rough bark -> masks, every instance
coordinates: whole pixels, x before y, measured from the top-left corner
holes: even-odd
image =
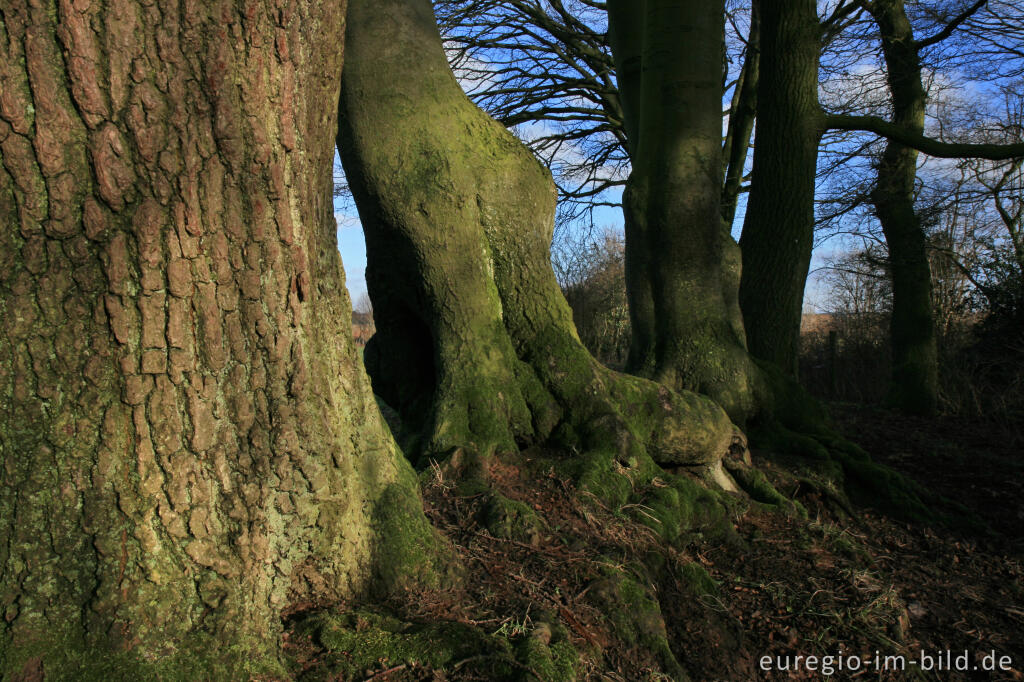
[[[754,410],[753,377],[756,371],[746,352],[743,328],[736,303],[739,263],[736,245],[723,227],[720,214],[722,163],[721,130],[721,71],[724,8],[721,3],[649,1],[629,3],[609,2],[610,35],[621,86],[633,105],[624,107],[631,138],[632,171],[624,195],[626,241],[627,289],[635,329],[628,370],[680,390],[692,390],[713,397],[736,421],[744,421]]]
[[[610,453],[627,461],[644,450],[664,462],[704,465],[717,460],[728,446],[733,429],[726,415],[709,400],[691,394],[679,395],[647,381],[610,372],[590,357],[577,338],[568,307],[559,290],[548,260],[556,194],[549,174],[520,142],[466,99],[448,67],[428,0],[357,0],[350,3],[346,65],[342,85],[338,143],[367,238],[368,284],[379,328],[367,352],[374,387],[422,437],[417,450],[432,457],[463,447],[482,455],[541,442],[555,434],[562,442],[590,451]]]
[[[752,183],[740,245],[744,260],[739,296],[750,352],[756,357],[773,363],[792,376],[796,376],[802,299],[812,251],[814,215],[813,208],[817,150],[821,135],[821,115],[818,99],[819,26],[814,0],[760,0],[761,36],[761,58],[758,94],[758,113]]]
[[[935,410],[938,400],[938,360],[932,308],[931,275],[924,232],[914,207],[915,185],[918,151],[890,139],[878,166],[877,183],[870,195],[887,241],[893,289],[893,307],[890,326],[893,361],[892,380],[889,391],[889,402],[904,411],[926,414]],[[910,22],[905,12],[903,0],[876,0],[869,7],[880,31],[893,107],[893,123],[917,134],[924,134],[926,96],[921,77],[921,63]]]
[[[350,310],[336,247],[330,188],[335,104],[341,67],[344,2],[87,2],[13,1],[0,9],[0,384],[0,676],[65,679],[237,678],[277,669],[282,612],[293,602],[330,603],[397,579],[430,554],[431,538],[417,498],[414,475],[383,426],[348,335]]]

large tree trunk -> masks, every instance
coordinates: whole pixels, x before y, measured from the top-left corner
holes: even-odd
[[[743,328],[736,299],[739,271],[737,246],[723,228],[720,214],[722,153],[721,136],[721,76],[723,3],[648,1],[609,2],[610,36],[624,98],[631,149],[632,171],[624,196],[626,226],[627,288],[635,331],[628,369],[679,390],[692,390],[712,397],[739,422],[754,412],[753,367],[746,352]]]
[[[465,98],[448,66],[428,0],[356,0],[350,3],[346,65],[342,86],[338,145],[367,236],[367,279],[378,325],[367,355],[374,387],[421,436],[419,451],[434,457],[461,447],[485,456],[542,441],[556,432],[562,443],[627,459],[644,450],[664,462],[703,465],[716,461],[728,446],[733,429],[726,415],[707,398],[676,394],[647,381],[613,373],[592,359],[577,339],[569,309],[557,286],[548,258],[556,196],[550,175],[522,144]]]
[[[759,0],[761,27],[761,56],[752,183],[741,240],[743,267],[739,297],[750,351],[754,356],[772,362],[788,374],[796,376],[802,301],[813,245],[815,175],[817,151],[821,135],[821,115],[818,97],[819,24],[814,0]]]
[[[889,141],[879,164],[877,182],[871,196],[887,242],[893,286],[893,307],[891,321],[893,371],[888,399],[893,405],[908,412],[926,414],[935,410],[938,400],[938,364],[932,305],[931,275],[924,232],[914,206],[915,183],[918,152],[895,141]],[[911,25],[906,15],[903,0],[876,0],[870,8],[880,30],[893,106],[893,122],[917,134],[924,134],[926,93],[921,78],[921,64]]]
[[[336,97],[341,66],[344,1],[304,2],[14,2],[0,8],[0,372],[0,675],[69,679],[237,678],[277,669],[282,613],[291,602],[331,603],[403,577],[431,543],[411,472],[382,423],[349,338],[350,309],[337,252],[330,186]]]

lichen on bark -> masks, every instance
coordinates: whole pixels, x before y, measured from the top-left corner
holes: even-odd
[[[344,2],[211,3],[15,1],[0,11],[0,215],[6,227],[0,235],[0,636],[0,678],[38,672],[55,679],[179,677],[218,679],[279,669],[281,614],[294,600],[328,603],[408,580],[411,571],[378,571],[374,559],[385,554],[401,567],[409,552],[434,559],[444,553],[419,508],[414,476],[383,425],[348,333],[350,309],[336,245],[330,186],[337,93],[341,67]]]

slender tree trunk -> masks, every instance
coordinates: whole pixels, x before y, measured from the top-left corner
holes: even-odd
[[[819,24],[814,0],[760,0],[762,54],[758,92],[758,112],[752,183],[741,241],[743,267],[739,298],[751,354],[771,362],[792,376],[796,376],[802,299],[812,251],[814,218],[813,208],[817,150],[821,135],[821,115],[818,97]]]
[[[893,286],[893,307],[891,321],[893,372],[888,399],[894,406],[909,412],[926,414],[935,411],[938,399],[938,364],[932,305],[931,275],[924,232],[914,206],[915,181],[918,152],[895,141],[889,141],[879,164],[877,182],[871,196],[888,245]],[[906,15],[903,0],[876,0],[871,6],[872,14],[880,30],[893,106],[893,122],[919,135],[924,132],[926,95],[921,76],[921,65],[910,22]]]
[[[632,171],[624,198],[627,252],[627,283],[631,308],[641,301],[640,314],[630,311],[635,324],[639,317],[644,325],[631,350],[630,370],[672,387],[696,391],[712,397],[737,421],[743,421],[753,412],[752,365],[747,355],[742,325],[735,297],[739,266],[736,245],[723,228],[720,212],[722,165],[721,118],[722,3],[653,1],[629,3],[609,2],[610,34],[622,89],[627,93],[627,130],[634,131],[631,140]],[[643,68],[635,68],[638,53]]]
[[[562,443],[631,460],[643,450],[664,462],[704,465],[717,461],[732,438],[732,427],[724,412],[704,397],[675,394],[648,381],[613,373],[592,359],[577,339],[570,312],[551,270],[548,253],[553,226],[555,195],[550,175],[521,143],[468,100],[450,72],[428,0],[356,0],[350,3],[346,67],[342,83],[338,144],[367,237],[369,290],[380,324],[368,353],[374,386],[423,435],[418,450],[433,457],[463,446],[484,458],[493,451],[507,451],[557,435]]]
[[[726,156],[726,171],[722,194],[722,216],[725,223],[731,229],[735,216],[757,110],[757,88],[760,76],[760,26],[759,3],[755,1],[752,5],[750,29],[747,42],[747,49],[744,61],[731,105],[726,141],[724,148]]]
[[[655,309],[647,260],[649,245],[648,227],[644,215],[644,206],[631,177],[627,181],[623,193],[623,207],[625,230],[625,278],[631,333],[625,371],[635,375],[652,375],[655,367],[657,338]],[[608,3],[609,23],[609,40],[612,44],[630,158],[635,158],[640,140],[640,119],[642,108],[642,80],[645,17],[644,2],[631,3],[614,1]]]
[[[385,431],[349,338],[350,309],[334,238],[330,183],[335,105],[341,68],[344,2],[87,2],[12,2],[0,8],[0,407],[0,677],[7,679],[231,679],[279,669],[281,614],[292,602],[330,603],[412,574],[412,557],[427,557],[432,536],[419,508],[414,475]]]

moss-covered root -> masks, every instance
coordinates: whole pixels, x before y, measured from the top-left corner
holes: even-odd
[[[770,363],[758,361],[763,383],[761,400],[762,412],[748,430],[752,445],[794,462],[810,480],[830,495],[835,495],[840,509],[851,510],[844,495],[897,516],[914,520],[934,519],[935,515],[924,501],[930,496],[919,486],[892,469],[873,462],[866,451],[834,432],[827,409],[793,380]]]
[[[570,682],[576,679],[579,657],[562,626],[539,623],[529,626],[524,623],[502,628],[492,634],[465,624],[450,622],[408,623],[380,611],[362,609],[342,614],[327,612],[311,615],[295,626],[296,634],[309,637],[326,651],[322,664],[335,679],[357,679],[386,670],[398,671],[420,668],[442,675],[471,672],[486,679],[516,681]]]
[[[800,474],[834,499],[841,511],[852,515],[852,509],[846,498],[901,518],[918,521],[935,520],[939,518],[928,502],[938,501],[920,486],[893,469],[873,462],[864,450],[828,430],[822,429],[813,436],[793,431],[777,422],[768,422],[751,430],[751,439],[755,446],[768,452],[782,463],[795,466]]]
[[[495,537],[535,546],[540,542],[542,533],[545,528],[545,524],[539,515],[525,503],[507,498],[495,492],[491,492],[488,500],[484,506],[481,515],[481,523]]]
[[[546,682],[569,682],[576,679],[580,656],[570,643],[567,630],[559,624],[553,625],[542,622],[536,624],[528,636],[519,639],[515,646],[517,659],[531,678],[537,678]],[[520,675],[520,679],[526,679],[526,675]]]
[[[458,562],[450,543],[433,528],[423,515],[416,478],[412,471],[408,470],[400,478],[385,489],[375,504],[372,521],[377,540],[374,544],[373,569],[373,591],[382,596],[413,592],[426,588],[446,587],[457,583],[463,578],[463,568]]]
[[[640,582],[621,569],[610,567],[605,571],[605,577],[594,583],[590,591],[594,600],[601,605],[615,634],[628,646],[635,648],[641,657],[650,656],[658,667],[674,680],[683,681],[690,679],[669,643],[664,619],[656,596]]]
[[[743,492],[747,494],[755,502],[780,508],[788,513],[806,517],[808,512],[801,504],[790,499],[781,493],[768,479],[762,471],[743,462],[727,461],[726,467],[732,478]]]

